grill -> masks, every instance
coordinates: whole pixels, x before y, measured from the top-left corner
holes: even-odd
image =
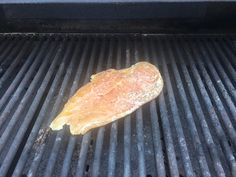
[[[0,176],[28,177],[41,176],[110,176],[140,176],[145,177],[166,176],[187,177],[202,176],[206,177],[213,176],[236,176],[236,59],[235,36],[223,35],[153,35],[85,34],[53,34],[28,35],[20,34],[1,34],[0,39],[0,160]],[[81,86],[89,81],[90,75],[108,68],[123,68],[135,63],[140,60],[146,60],[158,66],[163,76],[165,83],[163,92],[157,99],[145,105],[129,116],[103,127],[95,129],[83,136],[71,136],[67,127],[55,133],[48,128],[51,121],[58,113],[69,97]]]

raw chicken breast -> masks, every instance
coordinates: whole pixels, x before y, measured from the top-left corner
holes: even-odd
[[[125,116],[131,113],[147,102],[157,97],[160,93],[163,87],[163,81],[159,71],[155,66],[147,62],[140,62],[128,68],[119,70],[109,69],[91,76],[91,81],[79,89],[68,101],[61,112],[53,121],[50,126],[54,130],[62,129],[65,124],[69,125],[71,133],[75,135],[78,134],[84,134],[94,128],[102,126]]]

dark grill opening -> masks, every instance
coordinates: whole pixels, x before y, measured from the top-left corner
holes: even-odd
[[[7,35],[1,34],[0,49],[0,170],[0,176],[17,176],[21,177],[48,176],[143,176],[149,177],[160,176],[206,176],[236,176],[236,163],[235,159],[236,149],[236,59],[235,35],[150,35],[92,34],[50,35],[46,34],[34,35]],[[92,74],[110,68],[124,68],[141,60],[146,60],[158,66],[164,79],[164,90],[158,98],[145,105],[129,116],[92,131],[83,136],[71,136],[67,127],[57,132],[51,131],[48,127],[53,118],[58,114],[69,97],[81,86],[87,82]]]

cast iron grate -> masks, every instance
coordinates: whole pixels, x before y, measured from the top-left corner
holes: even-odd
[[[19,176],[23,177],[46,176],[140,176],[144,177],[167,176],[223,176],[236,176],[236,163],[235,159],[236,145],[236,52],[233,36],[225,36],[143,35],[25,35],[1,35],[0,41],[0,176]],[[48,125],[62,107],[64,102],[82,85],[88,81],[91,74],[109,68],[124,68],[140,60],[147,60],[159,67],[164,78],[165,84],[162,94],[155,100],[145,105],[134,113],[127,117],[101,128],[96,129],[83,136],[71,136],[67,127],[56,133],[48,129]]]

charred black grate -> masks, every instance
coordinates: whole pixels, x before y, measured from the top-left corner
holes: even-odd
[[[142,176],[146,177],[163,176],[221,176],[236,176],[236,163],[235,158],[236,148],[236,53],[235,40],[233,36],[198,36],[148,35],[144,36],[126,35],[62,35],[48,36],[2,35],[0,41],[0,176],[89,176]],[[47,126],[62,107],[64,102],[82,85],[88,81],[91,74],[109,68],[121,68],[130,66],[141,59],[149,61],[159,66],[165,82],[164,90],[157,100],[147,104],[130,116],[88,133],[84,136],[69,136],[68,127],[58,132],[52,132]]]

